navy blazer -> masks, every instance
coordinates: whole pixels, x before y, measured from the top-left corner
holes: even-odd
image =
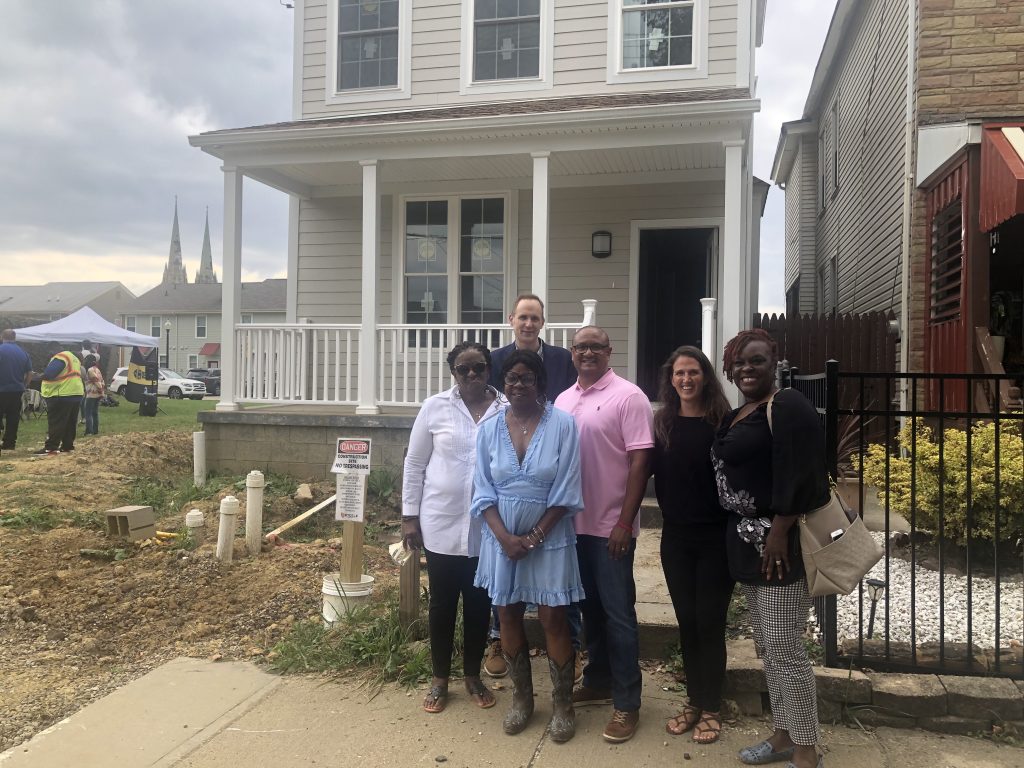
[[[547,375],[547,386],[546,397],[550,402],[554,402],[558,395],[576,383],[578,377],[570,351],[564,348],[548,344],[541,340],[543,353],[542,357]],[[515,341],[491,352],[491,372],[489,383],[500,392],[504,392],[504,382],[501,378],[501,368],[506,359],[515,349]]]

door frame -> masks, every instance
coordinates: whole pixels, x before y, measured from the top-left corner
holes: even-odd
[[[630,381],[636,381],[637,370],[638,321],[639,265],[639,245],[641,230],[690,229],[715,229],[711,264],[709,268],[713,290],[713,297],[717,299],[721,293],[719,262],[720,258],[721,231],[724,224],[724,218],[714,217],[641,220],[630,220],[629,278],[627,334],[629,349],[627,357],[627,376]],[[719,316],[716,310],[716,337],[720,337],[721,333]]]

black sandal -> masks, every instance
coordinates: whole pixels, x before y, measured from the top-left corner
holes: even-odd
[[[433,685],[429,690],[423,702],[423,710],[429,713],[439,713],[443,712],[447,704],[448,690],[448,685]]]
[[[496,699],[479,678],[470,679],[466,678],[465,685],[467,691],[479,708],[486,709],[493,707],[496,703]]]

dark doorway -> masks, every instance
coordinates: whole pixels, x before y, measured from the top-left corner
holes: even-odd
[[[715,229],[700,229],[646,229],[640,231],[637,334],[637,383],[652,401],[657,397],[659,368],[671,352],[680,345],[701,346],[701,298],[715,295],[711,279],[715,242]]]

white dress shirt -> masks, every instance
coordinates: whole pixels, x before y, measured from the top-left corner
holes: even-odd
[[[458,387],[453,387],[427,399],[423,404],[411,431],[404,467],[402,502],[402,516],[419,517],[424,546],[433,553],[474,557],[479,555],[482,520],[471,518],[469,512],[473,494],[473,480],[475,468],[477,424],[458,393]],[[500,398],[495,398],[481,418],[480,423],[497,415]]]

